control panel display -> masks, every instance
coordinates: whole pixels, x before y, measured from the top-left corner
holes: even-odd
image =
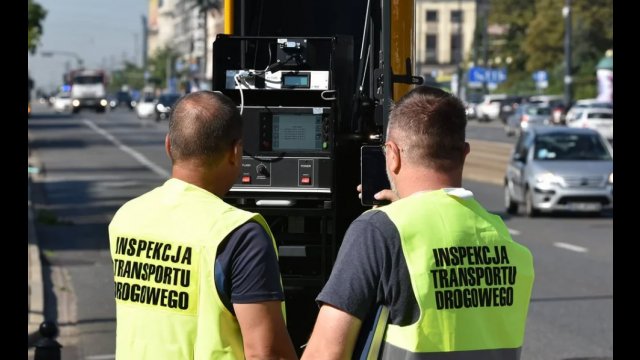
[[[319,151],[323,150],[323,144],[322,127],[323,121],[322,114],[305,114],[281,113],[268,116],[261,116],[261,132],[260,151]]]
[[[299,73],[290,73],[286,74],[282,74],[282,88],[303,88],[310,89],[310,74],[306,73],[301,74]]]

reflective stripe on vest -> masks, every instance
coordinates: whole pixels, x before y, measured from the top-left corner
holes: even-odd
[[[483,360],[507,360],[518,359],[520,358],[521,348],[511,349],[497,349],[481,350],[459,351],[432,353],[413,353],[399,347],[386,343],[382,351],[383,353],[381,359],[396,360]]]
[[[499,217],[488,213],[473,199],[463,199],[446,194],[443,190],[418,193],[377,209],[386,213],[398,229],[413,291],[420,309],[420,316],[416,323],[406,326],[388,325],[385,335],[385,348],[392,345],[411,355],[407,359],[422,353],[431,355],[448,354],[444,359],[466,359],[470,351],[486,350],[507,349],[496,352],[480,352],[488,354],[499,354],[498,359],[516,359],[523,343],[526,318],[534,276],[532,255],[528,249],[512,240],[507,228]],[[385,351],[382,358],[397,359],[396,354],[390,355]]]
[[[109,226],[110,249],[114,265],[116,308],[117,314],[116,359],[244,359],[242,337],[237,318],[225,307],[216,290],[214,268],[218,245],[235,229],[250,220],[254,220],[262,226],[270,237],[277,255],[277,250],[273,236],[262,216],[235,208],[205,190],[176,179],[170,179],[162,186],[126,203],[115,215]]]

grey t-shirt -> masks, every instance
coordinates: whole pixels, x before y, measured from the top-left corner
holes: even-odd
[[[385,304],[389,309],[389,323],[402,326],[408,325],[418,320],[420,312],[411,285],[407,264],[404,258],[398,230],[385,213],[377,209],[362,214],[350,225],[344,237],[330,278],[316,299],[319,304],[325,303],[342,310],[358,318],[364,322],[374,316],[379,304]]]

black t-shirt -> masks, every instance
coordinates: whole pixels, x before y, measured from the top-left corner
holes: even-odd
[[[234,313],[232,303],[246,304],[267,301],[284,300],[284,295],[281,284],[279,266],[272,240],[261,225],[253,221],[249,221],[230,233],[224,241],[219,246],[215,264],[215,280],[216,288],[221,299],[230,312]]]
[[[399,232],[386,213],[376,210],[363,213],[349,227],[345,235],[329,280],[315,300],[320,304],[325,303],[342,310],[365,322],[373,316],[381,303],[389,308],[389,324],[405,326],[413,323],[418,320],[420,313],[411,285],[408,268],[402,250]]]

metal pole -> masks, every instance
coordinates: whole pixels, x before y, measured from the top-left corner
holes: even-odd
[[[147,57],[148,35],[148,31],[147,20],[146,16],[142,15],[141,19],[142,21],[142,66],[143,70],[146,70],[147,64]]]
[[[383,136],[386,137],[389,113],[391,108],[391,100],[393,96],[392,92],[393,88],[392,80],[391,57],[390,50],[391,52],[391,0],[382,0],[382,34],[381,38],[382,42],[383,70],[383,89],[382,93],[383,97],[383,101],[382,105],[383,113],[382,117],[383,123]]]
[[[486,0],[482,0],[482,8],[483,28],[482,51],[483,67],[487,67],[489,54],[488,51],[488,10],[488,5]],[[483,82],[483,93],[486,94],[488,93],[486,78]]]
[[[570,106],[572,99],[572,80],[571,72],[572,64],[571,60],[572,56],[571,45],[572,26],[571,15],[571,0],[565,0],[565,4],[562,10],[562,14],[565,20],[564,49],[565,65],[564,88],[564,100],[566,106]]]
[[[462,0],[458,0],[459,21],[458,24],[458,46],[459,50],[457,55],[457,67],[456,71],[457,77],[457,81],[456,95],[459,99],[462,93],[463,79],[461,61],[462,63],[463,53],[462,28],[464,19],[463,15],[462,6]]]

